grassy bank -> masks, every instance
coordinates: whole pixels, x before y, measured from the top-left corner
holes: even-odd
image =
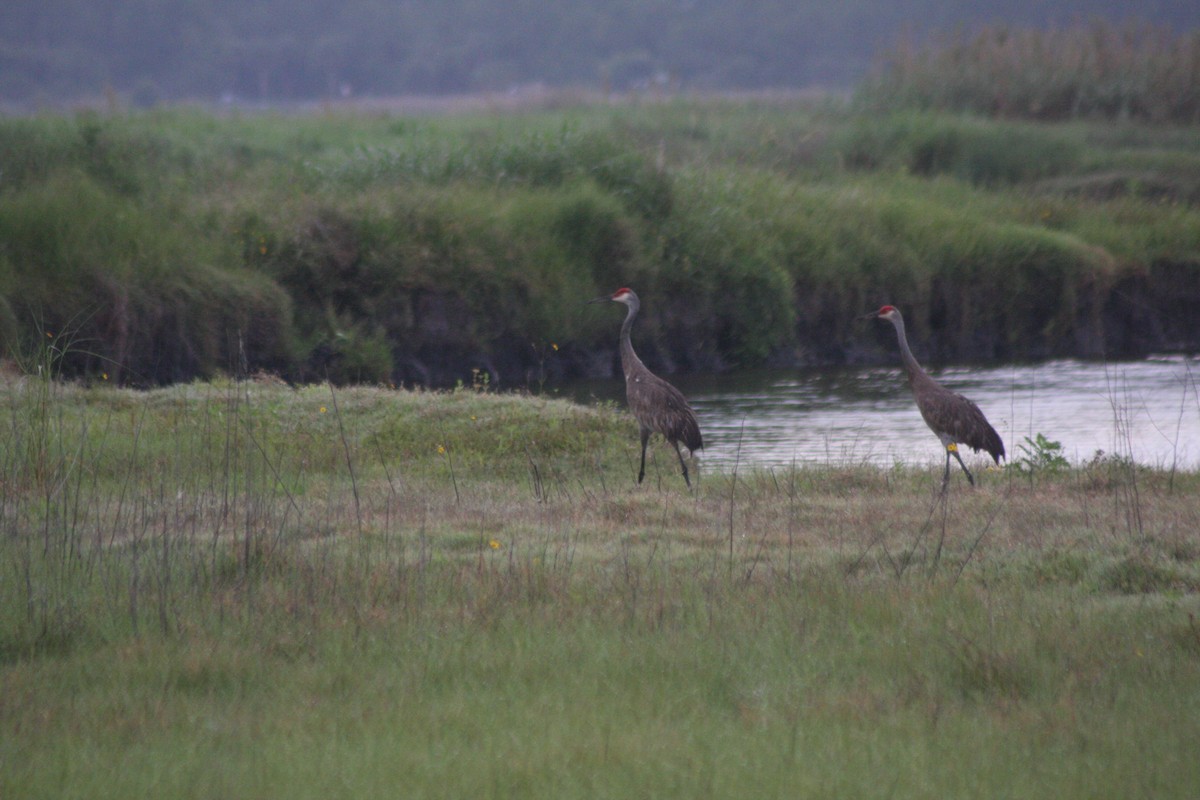
[[[0,119],[0,336],[23,353],[46,331],[68,335],[75,346],[65,362],[70,373],[144,385],[263,369],[297,379],[451,385],[479,370],[507,387],[601,371],[612,348],[613,319],[581,310],[582,300],[629,283],[646,299],[639,331],[644,357],[655,367],[699,370],[764,363],[838,363],[884,356],[851,332],[850,318],[885,301],[902,305],[917,337],[941,360],[1131,355],[1199,347],[1189,311],[1200,298],[1200,138],[1193,127],[1074,123],[1051,126],[912,112],[861,114],[832,103],[681,101],[650,105],[608,105],[422,118],[344,112],[226,117],[185,110]]]
[[[976,491],[958,485],[939,498],[940,469],[806,468],[769,473],[701,474],[694,494],[684,490],[667,448],[656,448],[645,485],[635,486],[637,434],[623,411],[469,389],[439,393],[317,386],[296,390],[270,382],[188,384],[148,393],[20,379],[2,387],[5,434],[0,445],[0,794],[27,797],[170,795],[184,797],[460,796],[927,796],[1189,797],[1200,780],[1193,744],[1200,733],[1198,475],[1145,471],[1117,458],[1031,475],[988,471]]]

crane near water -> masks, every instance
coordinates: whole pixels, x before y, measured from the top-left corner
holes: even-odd
[[[647,444],[652,433],[659,433],[673,446],[678,457],[685,483],[690,488],[688,467],[680,450],[681,441],[692,454],[703,447],[701,432],[694,412],[684,395],[674,386],[652,373],[636,355],[631,342],[630,331],[640,308],[639,297],[630,288],[620,288],[615,293],[595,298],[588,304],[609,301],[624,304],[628,310],[620,331],[620,357],[625,378],[627,403],[639,425],[641,442],[641,460],[638,477],[639,485],[644,479]]]
[[[902,360],[916,404],[926,424],[940,440],[947,453],[942,485],[944,491],[949,481],[951,456],[957,459],[970,484],[975,485],[974,478],[959,454],[957,445],[964,444],[976,452],[986,451],[997,464],[1006,454],[1001,438],[976,404],[969,399],[942,386],[924,371],[913,355],[907,341],[903,317],[898,309],[886,304],[877,311],[864,315],[862,319],[876,318],[889,321],[896,328]]]

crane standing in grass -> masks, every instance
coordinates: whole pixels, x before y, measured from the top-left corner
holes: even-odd
[[[639,298],[630,288],[620,288],[615,293],[592,299],[589,303],[610,301],[624,304],[628,310],[620,332],[620,356],[625,379],[628,406],[639,424],[641,441],[641,461],[638,477],[639,485],[644,479],[647,443],[652,433],[660,433],[674,448],[680,463],[685,482],[690,489],[688,468],[679,446],[681,441],[692,453],[703,448],[702,437],[695,414],[683,394],[672,385],[652,373],[637,356],[631,343],[630,333],[632,324],[640,309]]]
[[[942,443],[946,451],[946,461],[942,484],[944,492],[949,480],[951,455],[957,459],[972,487],[976,481],[958,453],[958,443],[969,445],[975,452],[986,451],[997,464],[1005,455],[1004,443],[977,405],[969,399],[942,386],[925,372],[914,357],[908,345],[903,318],[899,310],[892,305],[885,305],[877,311],[864,315],[863,319],[877,318],[891,322],[896,329],[903,364],[918,408],[925,422]]]

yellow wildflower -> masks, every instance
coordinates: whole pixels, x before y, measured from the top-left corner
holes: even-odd
[[[494,538],[489,540],[489,547],[494,550],[497,550],[501,548],[501,542],[497,539]]]

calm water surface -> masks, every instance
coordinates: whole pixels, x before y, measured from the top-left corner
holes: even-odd
[[[700,464],[729,471],[734,464],[782,468],[793,464],[941,464],[944,457],[937,438],[927,429],[916,408],[901,369],[887,368],[757,371],[715,376],[672,376],[671,380],[690,398],[706,441]],[[1000,434],[1011,459],[1020,459],[1025,439],[1041,434],[1063,445],[1063,453],[1073,464],[1091,459],[1097,451],[1133,457],[1139,464],[1200,469],[1200,357],[1160,357],[1137,362],[1105,363],[1066,361],[981,368],[950,368],[932,373],[942,384],[975,400]],[[615,400],[624,405],[622,380],[584,382],[570,387],[570,394],[582,401]],[[963,450],[969,464],[990,458]]]

